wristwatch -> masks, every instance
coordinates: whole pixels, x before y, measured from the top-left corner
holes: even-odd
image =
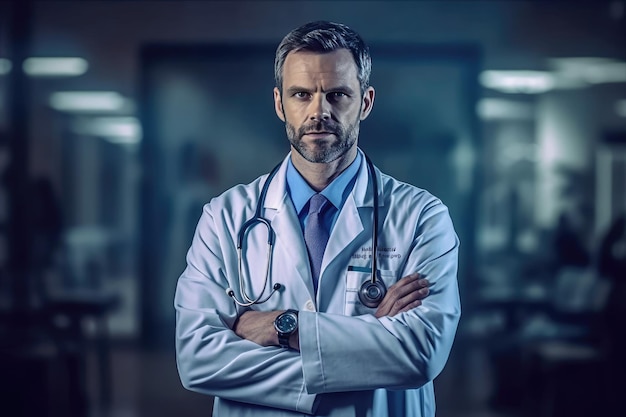
[[[277,332],[278,336],[279,345],[284,348],[289,348],[289,339],[292,334],[297,330],[298,326],[298,311],[290,309],[281,314],[276,318],[274,322],[274,326]]]

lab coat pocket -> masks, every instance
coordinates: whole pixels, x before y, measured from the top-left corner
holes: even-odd
[[[344,314],[348,316],[356,316],[366,314],[374,314],[377,308],[370,308],[364,305],[359,298],[359,291],[364,282],[371,280],[371,274],[369,268],[350,266],[346,272],[346,293],[344,309]],[[396,281],[394,271],[384,270],[379,270],[379,276],[388,288]]]

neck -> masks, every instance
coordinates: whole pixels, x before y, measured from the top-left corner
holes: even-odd
[[[306,160],[292,147],[292,153],[291,157],[293,165],[307,182],[316,192],[320,192],[325,188],[351,164],[355,160],[357,153],[356,145],[336,160],[328,163],[313,163]]]

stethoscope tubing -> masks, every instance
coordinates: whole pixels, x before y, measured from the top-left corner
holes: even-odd
[[[273,256],[273,247],[275,239],[275,234],[270,221],[262,216],[261,212],[272,180],[282,164],[278,164],[269,174],[262,188],[256,208],[254,216],[242,225],[237,237],[238,270],[241,301],[235,295],[234,290],[228,288],[226,292],[236,304],[242,307],[248,307],[268,301],[275,292],[281,289],[283,285],[279,283],[274,284],[271,292],[265,298],[263,297],[270,279],[270,273]],[[243,245],[246,235],[250,229],[261,223],[267,228],[268,256],[264,284],[259,296],[255,298],[248,295],[245,289],[245,279],[243,271]],[[379,200],[377,178],[373,164],[367,155],[363,153],[372,185],[373,196],[372,255],[372,260],[370,280],[363,283],[359,292],[359,297],[362,303],[369,307],[377,307],[386,294],[386,288],[383,281],[377,279],[377,260]]]

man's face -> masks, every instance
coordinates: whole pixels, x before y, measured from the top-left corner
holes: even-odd
[[[275,109],[279,118],[285,122],[287,135],[293,149],[307,161],[313,163],[330,163],[356,148],[360,121],[365,119],[370,113],[374,97],[374,90],[370,86],[361,97],[356,64],[349,50],[341,49],[327,53],[318,53],[303,51],[289,53],[283,66],[283,92],[281,96],[279,89],[274,88]]]

